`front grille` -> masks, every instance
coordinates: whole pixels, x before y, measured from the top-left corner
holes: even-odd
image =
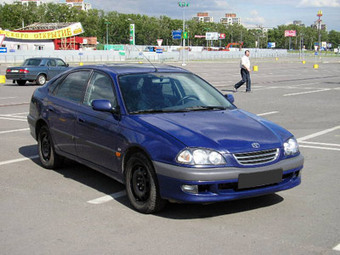
[[[242,165],[255,165],[267,163],[274,161],[278,156],[279,154],[279,149],[269,149],[271,150],[266,150],[253,152],[239,153],[234,154],[234,156],[238,163]]]

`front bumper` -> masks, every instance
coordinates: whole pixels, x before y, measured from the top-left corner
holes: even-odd
[[[195,168],[175,166],[158,162],[153,162],[158,178],[160,189],[160,194],[162,198],[182,202],[202,203],[232,200],[269,194],[295,187],[301,183],[301,177],[300,172],[303,167],[304,159],[301,154],[296,157],[283,160],[271,165],[260,167],[256,167],[238,168],[234,167],[214,168]],[[239,184],[240,176],[249,174],[256,177],[257,172],[262,179],[268,171],[268,175],[274,171],[282,171],[282,177],[279,182],[271,183],[265,183],[262,185],[255,185],[254,187],[240,188]],[[186,192],[182,190],[182,185],[197,185],[197,193]]]

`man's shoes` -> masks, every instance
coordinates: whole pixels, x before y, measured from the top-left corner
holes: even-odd
[[[246,93],[252,93],[251,90],[246,90]]]
[[[234,92],[237,92],[237,89],[234,85]]]

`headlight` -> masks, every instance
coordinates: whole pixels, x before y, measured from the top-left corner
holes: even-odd
[[[284,152],[285,156],[293,155],[298,153],[299,151],[299,147],[298,143],[295,138],[291,138],[286,142],[284,144]]]
[[[226,164],[226,162],[222,155],[216,151],[204,149],[185,149],[178,154],[177,159],[176,157],[177,162],[184,164],[197,165],[221,165]]]

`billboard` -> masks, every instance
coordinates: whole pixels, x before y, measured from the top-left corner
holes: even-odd
[[[172,33],[172,37],[175,41],[177,38],[177,40],[182,38],[182,30],[173,30]]]
[[[285,37],[296,37],[296,30],[285,30]]]
[[[56,39],[70,37],[77,35],[78,35],[84,32],[83,28],[80,22],[76,23],[74,23],[69,26],[59,29],[50,31],[40,32],[23,32],[4,30],[0,30],[0,34],[4,34],[6,38],[10,38],[26,40],[41,40]]]
[[[276,43],[274,42],[268,42],[267,47],[268,48],[275,48],[276,47]]]
[[[206,40],[219,40],[219,33],[217,32],[206,32]]]

